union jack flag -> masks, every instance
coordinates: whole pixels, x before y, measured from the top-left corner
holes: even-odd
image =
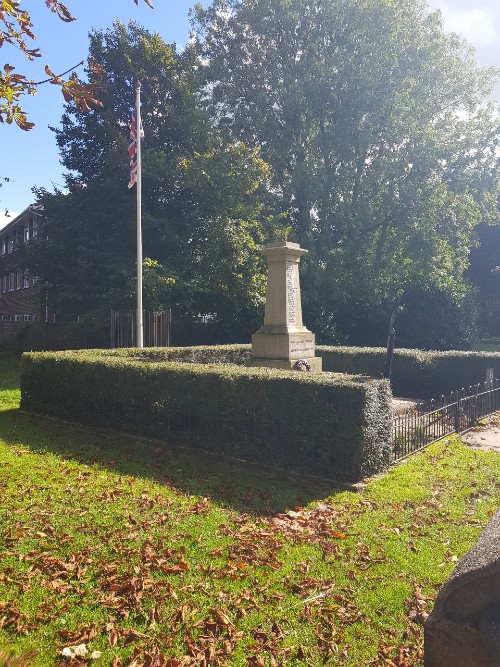
[[[134,109],[130,124],[129,135],[129,146],[128,150],[129,156],[129,182],[128,187],[132,188],[137,181],[137,139],[138,141],[137,131],[136,114]],[[139,133],[139,139],[144,137],[144,133],[141,122]]]

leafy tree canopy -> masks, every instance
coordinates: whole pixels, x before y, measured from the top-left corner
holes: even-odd
[[[443,291],[459,301],[468,289],[462,280],[475,227],[480,221],[497,221],[499,116],[495,106],[485,102],[498,73],[491,68],[478,68],[471,49],[458,35],[445,35],[440,13],[429,14],[422,0],[319,0],[309,3],[299,0],[217,0],[207,9],[197,6],[193,18],[204,76],[204,103],[212,118],[228,140],[261,147],[262,157],[272,166],[273,192],[278,208],[287,210],[295,239],[310,249],[303,278],[305,309],[311,327],[323,328],[328,321],[332,337],[338,327],[348,333],[349,323],[335,316],[350,303],[361,302],[390,310],[401,301],[405,288],[412,285]]]
[[[137,78],[143,85],[143,118],[146,134],[143,156],[145,276],[151,305],[174,305],[184,313],[215,313],[233,339],[250,334],[263,292],[263,268],[255,248],[281,229],[310,250],[303,263],[302,279],[305,321],[325,341],[362,339],[371,321],[381,332],[390,312],[404,304],[408,341],[413,317],[438,304],[448,312],[470,313],[460,344],[473,332],[473,296],[464,277],[477,225],[498,223],[499,112],[487,99],[497,76],[496,70],[476,66],[471,48],[458,36],[444,34],[440,13],[429,14],[423,0],[231,0],[215,0],[209,8],[196,7],[192,17],[196,40],[181,53],[133,23],[91,35],[90,57],[108,73],[103,80],[91,65],[87,70],[89,86],[102,86],[99,98],[103,105],[87,111],[69,104],[56,136],[67,173],[68,195],[44,193],[48,242],[40,244],[32,264],[46,281],[59,308],[79,312],[131,303],[134,286],[134,193],[125,191],[128,123]],[[91,268],[94,273],[84,297],[81,289]],[[441,346],[449,333],[434,326]]]
[[[211,129],[197,99],[199,63],[192,47],[177,54],[175,47],[131,22],[127,28],[118,21],[109,31],[95,31],[91,36],[90,54],[107,72],[100,97],[104,105],[86,112],[68,105],[59,130],[55,130],[62,161],[68,172],[66,177],[68,193],[38,193],[45,210],[39,242],[28,249],[23,260],[47,285],[49,303],[63,313],[94,314],[105,318],[110,308],[135,307],[135,190],[128,190],[128,127],[134,99],[134,82],[140,78],[142,86],[142,118],[145,134],[142,150],[142,203],[144,263],[145,308],[175,307],[177,314],[215,313],[220,323],[241,323],[247,330],[262,301],[265,281],[257,247],[274,223],[265,206],[269,169],[258,153],[241,142],[224,142],[217,131]],[[93,84],[94,71],[88,70],[89,82]]]

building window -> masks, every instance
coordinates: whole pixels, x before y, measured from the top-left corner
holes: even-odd
[[[24,273],[23,280],[23,287],[25,288],[29,288],[29,277],[28,273]]]
[[[8,291],[14,291],[15,287],[15,272],[14,274],[13,272],[9,274],[8,279]]]
[[[16,288],[17,290],[21,289],[22,279],[22,272],[18,271],[16,274]]]
[[[29,224],[29,238],[32,239],[37,237],[37,219],[32,217],[30,217]]]
[[[38,282],[38,276],[33,276],[32,279],[32,285],[35,286]]]

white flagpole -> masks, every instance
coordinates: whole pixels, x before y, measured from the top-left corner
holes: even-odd
[[[142,222],[141,211],[142,203],[141,180],[142,175],[141,154],[141,141],[140,132],[141,128],[140,101],[141,83],[137,82],[135,90],[136,94],[136,132],[137,172],[136,191],[137,199],[137,296],[136,333],[136,347],[143,348],[143,314],[142,297],[143,293],[142,280]]]

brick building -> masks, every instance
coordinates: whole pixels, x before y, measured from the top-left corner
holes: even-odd
[[[0,229],[0,350],[6,345],[18,350],[49,350],[78,349],[86,346],[86,334],[84,325],[77,322],[56,322],[54,314],[48,309],[42,296],[37,277],[23,270],[16,258],[16,251],[25,243],[36,242],[41,211],[39,207],[31,205]]]
[[[37,237],[39,219],[41,214],[39,208],[35,206],[30,206],[21,213],[0,230],[0,321],[20,321],[24,322],[45,321],[49,315],[41,302],[37,277],[19,269],[15,262],[15,251],[24,243],[33,242]]]

